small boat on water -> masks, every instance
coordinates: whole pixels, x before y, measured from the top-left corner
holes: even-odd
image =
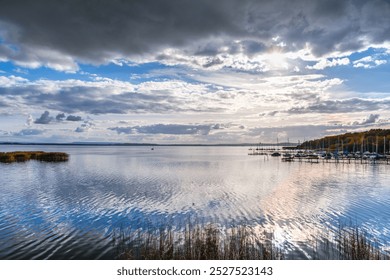
[[[332,158],[332,154],[328,152],[323,154],[322,153],[322,158],[325,159],[331,159]]]
[[[283,153],[282,160],[283,161],[289,162],[294,160],[294,156],[293,155],[289,153],[285,153],[284,155]]]
[[[310,153],[312,154],[308,154],[307,157],[307,159],[319,159],[319,156],[316,154]]]

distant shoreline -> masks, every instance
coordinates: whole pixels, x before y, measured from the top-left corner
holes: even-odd
[[[168,146],[175,146],[192,147],[190,146],[199,147],[216,147],[220,146],[225,147],[243,147],[264,146],[269,147],[267,146],[288,147],[295,147],[299,144],[295,143],[277,143],[279,144],[271,143],[265,143],[261,144],[255,143],[247,143],[231,144],[233,143],[225,144],[195,144],[191,143],[187,144],[166,144],[144,143],[96,143],[92,142],[58,143],[31,143],[9,142],[4,142],[0,144],[1,145],[16,145],[39,146],[154,146],[152,147],[161,146],[161,147]]]

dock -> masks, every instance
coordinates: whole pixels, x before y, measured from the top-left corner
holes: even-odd
[[[341,164],[381,164],[390,165],[390,159],[389,157],[378,159],[374,159],[366,158],[368,159],[360,158],[338,158],[326,159],[318,157],[319,158],[309,157],[300,157],[298,158],[290,158],[287,160],[282,159],[283,162],[298,162],[313,163],[317,163],[317,164],[321,163],[326,164],[326,163]]]
[[[353,156],[339,155],[331,153],[327,153],[322,155],[312,151],[297,151],[287,150],[261,149],[250,149],[250,152],[247,154],[252,156],[259,155],[270,156],[274,156],[276,150],[279,157],[280,156],[282,162],[302,162],[307,163],[318,164],[322,163],[324,164],[328,163],[339,164],[381,164],[390,165],[390,154],[382,155],[376,153],[362,154],[357,154]]]

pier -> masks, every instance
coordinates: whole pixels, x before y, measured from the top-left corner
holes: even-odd
[[[357,154],[354,156],[339,155],[331,153],[320,154],[320,153],[310,151],[292,150],[285,150],[263,149],[251,149],[248,155],[255,156],[260,156],[262,155],[268,158],[269,156],[274,157],[275,152],[278,151],[278,155],[280,156],[282,162],[302,162],[307,163],[318,164],[322,163],[324,164],[328,163],[333,164],[381,164],[390,165],[390,154],[383,155],[372,153]]]
[[[317,164],[321,163],[326,164],[326,163],[341,164],[382,164],[389,165],[390,163],[390,157],[381,158],[377,159],[365,158],[333,158],[329,159],[318,157],[296,157],[292,158],[288,158],[287,160],[283,158],[282,159],[283,162],[298,162],[313,163],[317,163]]]

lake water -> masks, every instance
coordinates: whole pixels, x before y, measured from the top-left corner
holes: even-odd
[[[187,218],[194,217],[203,222],[213,222],[225,227],[244,224],[260,231],[266,230],[274,234],[274,241],[289,258],[311,258],[311,246],[322,233],[336,231],[341,224],[359,225],[383,247],[390,247],[390,165],[354,164],[314,164],[294,162],[281,162],[280,158],[261,156],[248,156],[248,147],[157,147],[153,150],[148,147],[38,146],[1,146],[0,151],[30,150],[61,151],[70,153],[70,161],[63,163],[47,163],[32,161],[24,163],[0,164],[0,259],[111,259],[116,257],[111,238],[118,230],[129,227],[136,229],[173,225],[179,228]]]

